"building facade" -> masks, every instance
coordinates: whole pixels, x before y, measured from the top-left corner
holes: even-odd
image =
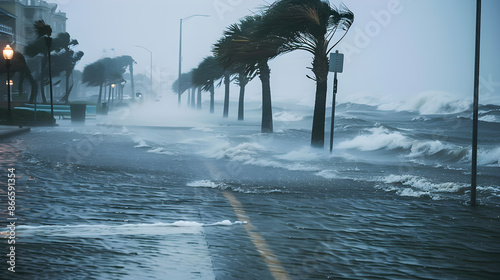
[[[2,46],[9,44],[16,50],[22,52],[25,46],[37,38],[33,26],[35,21],[43,20],[52,27],[53,35],[64,32],[66,32],[66,23],[67,19],[66,14],[57,10],[58,5],[54,3],[49,3],[42,0],[0,0],[0,42]]]

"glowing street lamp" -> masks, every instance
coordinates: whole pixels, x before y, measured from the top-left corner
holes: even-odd
[[[14,51],[8,44],[3,50],[3,56],[6,61],[7,75],[7,80],[6,85],[7,83],[8,101],[8,122],[12,122],[11,100],[11,83],[8,81],[11,81],[10,76],[10,71],[11,61],[14,55]]]
[[[114,102],[114,97],[115,93],[114,90],[116,85],[114,84],[115,83],[111,84],[112,89],[111,96],[112,102]]]

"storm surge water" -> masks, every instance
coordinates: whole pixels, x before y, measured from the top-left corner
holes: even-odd
[[[114,112],[107,118],[88,121],[85,126],[72,127],[69,121],[61,121],[57,128],[34,128],[31,133],[13,139],[8,145],[17,151],[15,164],[20,176],[19,215],[23,217],[19,229],[19,275],[25,279],[53,279],[62,274],[69,279],[271,279],[267,261],[272,255],[291,279],[370,279],[380,277],[388,279],[494,279],[500,272],[500,121],[500,106],[490,105],[481,106],[478,196],[481,205],[477,208],[468,207],[469,193],[472,119],[469,104],[425,94],[409,103],[390,108],[377,104],[338,104],[333,153],[309,147],[313,112],[304,106],[274,103],[274,134],[260,134],[260,104],[246,104],[246,121],[237,121],[234,111],[228,120],[202,111],[156,103]],[[216,112],[223,112],[217,103]]]

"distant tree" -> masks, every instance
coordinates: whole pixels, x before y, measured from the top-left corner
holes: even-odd
[[[10,70],[11,74],[19,73],[19,78],[18,87],[20,95],[24,92],[23,85],[26,78],[30,83],[31,87],[30,100],[34,98],[38,91],[36,80],[33,77],[30,68],[28,67],[26,59],[22,53],[16,51],[11,61],[11,65]],[[5,60],[2,55],[0,57],[0,74],[3,74],[7,72]]]
[[[230,25],[225,32],[223,37],[214,45],[213,50],[214,55],[228,73],[236,74],[236,83],[240,88],[238,108],[238,120],[244,120],[244,95],[246,86],[255,76],[256,71],[247,72],[248,65],[238,62],[233,59],[228,59],[228,56],[232,56],[237,55],[238,50],[235,48],[239,46],[238,40],[247,35],[243,33],[250,30],[241,27],[243,23]]]
[[[221,79],[224,75],[224,70],[217,60],[213,56],[209,56],[202,61],[197,68],[192,71],[192,82],[195,87],[201,87],[202,90],[210,92],[210,113],[213,114],[214,112],[214,105],[215,85],[215,81]]]
[[[82,82],[90,86],[100,86],[98,101],[96,103],[101,104],[102,100],[103,87],[107,86],[111,87],[111,84],[120,84],[124,80],[123,75],[125,74],[127,67],[133,75],[133,65],[134,61],[131,56],[121,56],[114,58],[104,58],[86,66],[84,69],[82,77]]]
[[[312,66],[312,70],[315,76],[312,79],[316,81],[316,92],[314,113],[311,140],[311,145],[317,147],[324,147],[324,141],[325,120],[326,106],[327,82],[329,70],[329,60],[328,55],[332,50],[342,39],[346,35],[354,20],[354,14],[343,5],[340,9],[330,6],[329,1],[315,0],[279,0],[270,5],[265,12],[263,16],[263,20],[269,29],[268,34],[273,37],[287,40],[287,43],[282,46],[282,50],[285,52],[296,50],[304,50],[311,53],[314,56]],[[339,40],[334,40],[336,33],[339,29],[344,32]]]
[[[242,67],[240,71],[244,77],[240,80],[244,83],[245,79],[249,79],[258,73],[262,86],[262,114],[261,131],[264,133],[273,133],[273,128],[272,109],[270,79],[270,70],[268,62],[285,51],[281,48],[287,41],[277,36],[270,36],[274,30],[273,26],[268,25],[264,23],[260,15],[245,17],[240,23],[231,25],[225,32],[224,35],[229,38],[227,43],[231,46],[223,46],[223,49],[216,45],[214,50],[217,54],[217,58],[224,67]]]
[[[99,86],[99,94],[97,103],[100,107],[102,99],[103,88],[106,82],[106,76],[105,71],[106,73],[105,65],[100,61],[98,61],[93,63],[86,66],[83,71],[82,76],[82,82],[90,86]]]
[[[78,45],[78,41],[70,37],[69,33],[60,33],[53,41],[53,49],[55,53],[53,56],[53,74],[64,73],[65,83],[65,94],[60,100],[65,103],[69,103],[69,97],[74,85],[74,81],[70,84],[70,78],[72,77],[73,71],[76,65],[81,59],[83,57],[84,53],[80,51],[75,53],[71,48]]]
[[[191,88],[193,87],[192,80],[192,71],[190,72],[181,74],[181,83],[180,90],[181,88],[181,93],[177,92],[179,91],[179,87],[178,85],[179,81],[178,79],[174,81],[174,82],[172,85],[172,89],[174,93],[180,96],[182,96],[183,93],[187,91]]]
[[[48,54],[46,40],[44,37],[38,37],[33,41],[24,47],[24,54],[28,57],[32,59],[39,67],[37,73],[37,79],[41,86],[39,87],[43,103],[48,103],[45,94],[45,87],[48,82],[46,78],[48,58]],[[45,26],[38,25],[40,29],[45,29]],[[49,31],[44,32],[40,31],[40,34],[44,34]]]

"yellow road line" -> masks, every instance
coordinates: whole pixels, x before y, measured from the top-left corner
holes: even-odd
[[[258,233],[245,212],[241,203],[232,193],[228,191],[224,191],[223,194],[230,203],[237,217],[240,221],[244,222],[244,226],[251,239],[267,266],[269,270],[275,279],[280,280],[286,280],[290,279],[279,260],[268,246],[265,241],[263,237]]]

